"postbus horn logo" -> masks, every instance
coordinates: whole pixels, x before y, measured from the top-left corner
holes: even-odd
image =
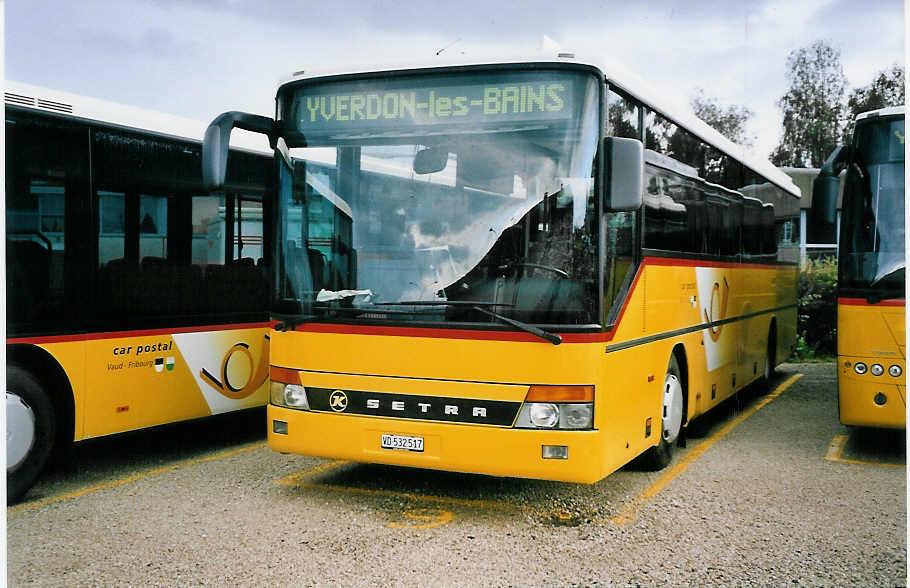
[[[705,319],[709,326],[708,332],[713,342],[717,342],[720,337],[723,325],[712,325],[713,322],[722,320],[726,317],[729,294],[729,286],[725,276],[723,279],[723,290],[721,293],[721,285],[717,282],[714,283],[708,307],[703,310]],[[715,316],[715,309],[718,309],[718,316]]]
[[[234,344],[225,354],[220,371],[221,376],[220,380],[203,368],[200,374],[201,378],[221,394],[231,399],[238,400],[245,398],[254,392],[268,379],[269,373],[268,359],[269,355],[269,338],[266,336],[258,364],[252,377],[243,383],[231,381],[228,369],[231,359],[237,352],[246,356],[251,366],[256,365],[249,349],[249,345],[243,342]]]

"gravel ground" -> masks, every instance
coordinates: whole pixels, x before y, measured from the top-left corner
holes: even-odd
[[[905,440],[901,434],[856,432],[837,423],[834,364],[787,364],[779,369],[777,384],[798,371],[806,376],[716,442],[650,500],[641,494],[665,474],[628,467],[591,486],[476,476],[343,463],[276,454],[261,446],[264,418],[261,411],[105,440],[78,447],[68,463],[46,476],[26,497],[26,503],[7,509],[9,585],[405,585],[766,585],[881,586],[906,585],[906,468],[885,463],[905,464]],[[693,440],[676,455],[677,464],[763,397],[749,394],[745,401],[722,407],[708,425],[705,438]],[[871,464],[827,460],[823,458],[836,435],[850,435],[843,457]],[[103,488],[59,501],[37,502],[99,485]],[[226,457],[221,453],[238,448],[244,450]]]

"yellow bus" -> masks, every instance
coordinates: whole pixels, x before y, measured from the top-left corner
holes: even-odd
[[[795,342],[799,190],[767,161],[753,158],[693,116],[664,106],[658,96],[595,65],[565,56],[527,61],[424,66],[328,75],[301,72],[278,88],[276,119],[230,112],[214,119],[203,146],[203,172],[208,189],[219,189],[227,165],[226,142],[233,127],[264,133],[275,147],[278,168],[272,318],[280,322],[271,334],[268,444],[274,451],[431,469],[580,482],[597,481],[641,454],[653,467],[665,467],[691,421],[752,382],[766,378]]]
[[[813,188],[813,211],[816,221],[832,228],[839,187],[838,172],[844,170],[838,262],[837,327],[838,397],[840,421],[846,425],[888,428],[906,428],[905,367],[906,363],[905,256],[905,146],[904,106],[876,110],[857,115],[851,146],[838,148],[825,163]]]
[[[263,244],[263,199],[272,163],[265,141],[237,139],[232,172],[225,193],[216,196],[202,190],[200,160],[202,124],[133,107],[9,81],[5,87],[7,378],[7,498],[13,502],[27,491],[55,451],[64,451],[75,441],[265,404],[267,399],[268,243]]]

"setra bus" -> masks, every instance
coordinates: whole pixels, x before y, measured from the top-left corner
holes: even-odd
[[[330,75],[299,73],[278,88],[275,119],[234,112],[219,115],[207,129],[202,156],[207,189],[219,189],[227,166],[227,141],[233,127],[265,133],[275,147],[278,168],[272,318],[279,321],[271,336],[268,444],[274,451],[441,470],[594,483],[641,454],[654,467],[665,467],[690,422],[752,382],[768,377],[795,342],[799,189],[770,163],[752,157],[694,117],[671,108],[633,82],[571,57],[526,61],[417,67]]]
[[[905,368],[906,362],[905,251],[905,108],[899,105],[857,115],[851,145],[838,147],[823,165],[813,188],[813,221],[833,231],[834,213],[840,185],[839,174],[845,170],[838,258],[837,322],[838,399],[840,421],[846,425],[889,428],[906,428]]]
[[[200,169],[200,138],[205,124],[113,103],[8,81],[5,94],[6,169],[7,449],[7,498],[13,502],[27,491],[53,452],[75,441],[260,405],[266,403],[269,239],[268,200],[264,200],[272,165],[260,137],[238,138],[226,190],[217,196],[203,190]]]

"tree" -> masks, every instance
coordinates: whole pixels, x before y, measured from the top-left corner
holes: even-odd
[[[754,115],[753,111],[741,106],[721,106],[716,99],[706,96],[702,89],[698,88],[690,103],[696,116],[730,140],[738,144],[752,147],[754,143],[754,138],[747,134],[746,126]]]
[[[840,60],[840,52],[823,41],[817,41],[810,46],[791,51],[787,59],[787,77],[790,87],[777,103],[783,114],[783,134],[780,142],[771,155],[771,161],[777,166],[810,167],[820,167],[839,141],[845,120],[844,98],[847,82]]]
[[[847,103],[847,118],[848,124],[844,131],[844,144],[848,144],[850,140],[850,132],[852,122],[858,114],[886,107],[903,105],[905,101],[905,76],[903,67],[895,64],[889,69],[880,71],[875,79],[867,86],[853,89],[850,93]]]

